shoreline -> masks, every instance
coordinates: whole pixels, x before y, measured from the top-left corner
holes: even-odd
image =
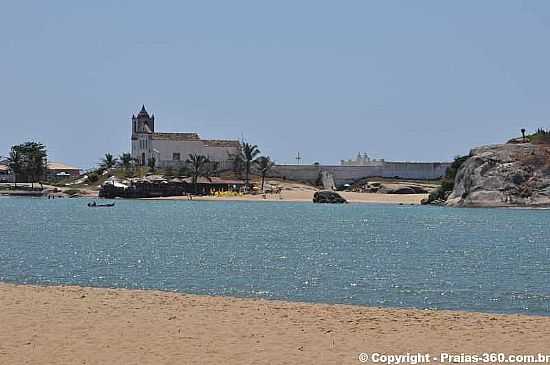
[[[338,304],[322,304],[173,293],[154,290],[109,289],[73,286],[50,286],[24,285],[0,282],[0,322],[5,331],[0,331],[0,364],[29,364],[138,364],[203,363],[241,364],[246,363],[357,364],[360,352],[376,352],[392,354],[424,352],[474,353],[501,352],[508,354],[550,352],[550,317],[514,314],[497,314],[440,310],[395,309]]]
[[[347,307],[351,309],[360,309],[398,311],[416,311],[424,313],[458,313],[466,315],[470,314],[486,316],[505,316],[550,319],[550,312],[548,315],[508,312],[498,312],[457,309],[419,308],[414,307],[376,306],[365,304],[354,304],[305,301],[288,299],[268,298],[257,296],[248,296],[208,294],[200,294],[183,291],[167,290],[152,288],[129,288],[90,286],[83,286],[75,284],[20,283],[13,281],[8,281],[0,280],[0,293],[3,286],[20,287],[26,287],[38,289],[70,289],[127,292],[174,295],[186,297],[207,298],[224,298],[229,300],[259,302],[277,303],[278,302],[293,305],[340,307]]]

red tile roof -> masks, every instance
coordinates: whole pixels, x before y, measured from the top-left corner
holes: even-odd
[[[153,133],[152,138],[155,140],[163,140],[184,141],[199,141],[200,139],[198,134],[196,133],[163,133],[155,132],[157,133]]]
[[[236,148],[240,147],[240,142],[237,140],[203,140],[204,144],[208,146],[215,147],[236,147]]]

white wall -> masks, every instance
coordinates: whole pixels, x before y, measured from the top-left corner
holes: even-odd
[[[142,153],[145,153],[145,164],[153,155],[153,143],[151,135],[145,134],[136,134],[137,139],[131,141],[132,146],[131,151],[132,157],[140,161],[141,161]]]
[[[211,161],[226,162],[230,156],[230,153],[235,154],[238,150],[234,147],[206,146],[203,141],[188,141],[166,140],[153,140],[153,149],[159,152],[155,157],[157,160],[157,165],[160,167],[176,167],[180,166],[188,159],[190,154],[201,154],[207,156]],[[173,161],[173,153],[180,153],[180,161]],[[220,168],[228,168],[226,163],[221,165]]]
[[[204,154],[208,156],[210,160],[215,161],[224,161],[229,159],[230,158],[230,154],[234,154],[238,153],[238,149],[234,147],[209,146],[206,146]]]
[[[437,162],[431,163],[386,162],[379,166],[344,166],[322,165],[318,166],[310,165],[275,165],[269,175],[273,177],[285,177],[291,180],[298,180],[312,182],[316,182],[319,177],[321,171],[326,171],[333,174],[336,185],[351,183],[356,180],[367,177],[377,177],[425,180],[438,179],[445,175],[447,169],[451,163],[441,163]]]
[[[188,141],[166,140],[153,140],[153,148],[159,152],[159,161],[173,161],[173,153],[179,153],[181,161],[188,159],[189,154],[202,153],[203,145],[202,141]]]
[[[206,156],[213,161],[220,161],[227,160],[229,156],[229,153],[235,153],[236,149],[232,147],[223,147],[205,146],[203,141],[184,141],[162,140],[153,140],[153,148],[159,152],[160,161],[173,160],[173,153],[179,153],[182,161],[188,159],[189,154],[201,154]]]

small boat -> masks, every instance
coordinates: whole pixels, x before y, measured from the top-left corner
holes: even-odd
[[[115,203],[103,204],[98,204],[94,202],[90,203],[88,203],[88,207],[114,207],[115,205]]]

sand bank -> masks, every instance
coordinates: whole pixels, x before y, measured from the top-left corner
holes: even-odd
[[[72,287],[43,287],[0,284],[0,364],[253,364],[359,364],[358,353],[365,352],[405,353],[410,352],[453,352],[477,353],[486,352],[527,353],[550,352],[550,317],[481,314],[459,312],[380,309],[357,306],[325,305],[187,295],[150,291],[115,290]]]
[[[192,200],[219,201],[276,201],[299,202],[312,202],[315,190],[303,190],[299,191],[284,191],[280,194],[253,195],[231,196],[227,197],[205,196],[195,196]],[[421,200],[427,197],[429,194],[388,194],[368,193],[346,192],[339,192],[348,202],[353,203],[406,204],[420,204]],[[147,198],[154,200],[187,200],[187,196],[175,196],[173,197]]]

